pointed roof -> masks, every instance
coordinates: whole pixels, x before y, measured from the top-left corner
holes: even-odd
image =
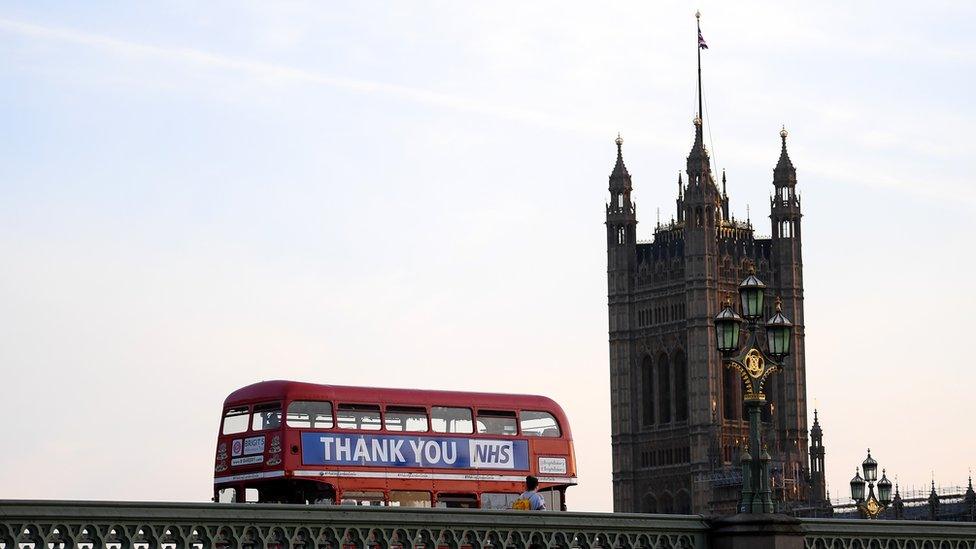
[[[687,171],[689,175],[689,184],[693,183],[696,175],[702,175],[706,174],[709,176],[704,178],[707,182],[711,180],[710,173],[710,161],[708,152],[703,143],[703,126],[701,118],[697,116],[694,120],[695,130],[695,139],[691,150],[687,159]]]
[[[631,189],[631,177],[625,165],[622,154],[622,148],[623,140],[619,133],[614,143],[617,145],[617,157],[615,165],[609,179],[611,189]]]
[[[822,437],[822,430],[818,418],[818,412],[816,408],[814,411],[814,421],[811,430],[811,436],[816,437]]]
[[[784,126],[780,133],[782,144],[780,157],[774,170],[774,183],[792,184],[796,184],[796,170],[789,157],[786,144],[786,140],[788,133]]]

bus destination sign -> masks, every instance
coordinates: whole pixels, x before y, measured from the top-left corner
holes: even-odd
[[[356,465],[392,467],[458,468],[527,470],[529,465],[527,440],[499,440],[445,437],[335,434],[316,432],[302,432],[302,461],[304,465]]]

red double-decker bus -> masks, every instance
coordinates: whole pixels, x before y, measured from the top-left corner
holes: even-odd
[[[240,388],[226,398],[215,452],[214,501],[373,505],[427,507],[508,508],[523,488],[526,475],[537,476],[549,510],[565,510],[565,490],[576,483],[575,458],[570,428],[562,408],[552,400],[543,396],[337,386],[285,381],[267,381]]]

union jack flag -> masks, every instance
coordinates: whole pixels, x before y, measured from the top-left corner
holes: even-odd
[[[708,49],[708,47],[702,35],[700,29],[698,32],[698,43],[700,48],[703,49]]]

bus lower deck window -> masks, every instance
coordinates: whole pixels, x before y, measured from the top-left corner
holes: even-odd
[[[555,488],[545,490],[540,490],[539,493],[544,499],[546,504],[547,510],[554,511],[562,510],[562,492]]]
[[[383,492],[373,491],[347,491],[342,494],[342,505],[385,506],[385,501]]]
[[[436,506],[440,508],[478,508],[478,502],[476,494],[442,494],[438,494],[438,501]]]
[[[223,488],[218,490],[217,497],[216,499],[218,503],[233,503],[237,502],[237,492],[236,488]]]
[[[508,493],[481,493],[481,509],[511,509],[513,504],[520,494]]]
[[[426,508],[431,507],[431,493],[423,491],[390,491],[389,505],[403,507]]]

